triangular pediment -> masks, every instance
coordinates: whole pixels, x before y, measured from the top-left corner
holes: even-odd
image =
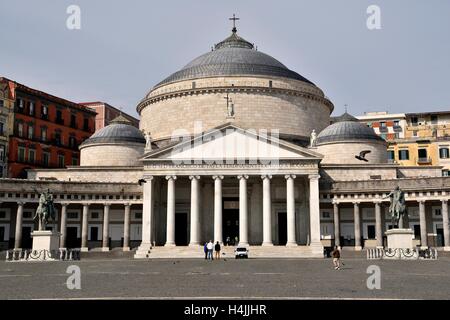
[[[158,160],[170,160],[178,162],[184,160],[192,160],[196,162],[215,160],[222,160],[228,163],[234,161],[250,161],[278,159],[279,160],[318,160],[322,159],[322,155],[307,149],[279,139],[276,132],[268,132],[242,129],[233,125],[226,125],[194,137],[151,152],[145,155],[142,159],[143,161]]]

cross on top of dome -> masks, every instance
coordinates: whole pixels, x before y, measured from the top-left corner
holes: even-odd
[[[237,20],[240,20],[240,18],[236,18],[235,14],[234,13],[232,18],[230,18],[228,19],[233,21],[233,27],[232,32],[235,33],[237,32],[237,29],[235,24]]]

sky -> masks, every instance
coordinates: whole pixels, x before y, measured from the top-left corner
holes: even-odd
[[[232,26],[228,18],[235,14],[241,19],[237,22],[238,34],[258,46],[258,50],[270,55],[319,86],[335,106],[334,115],[341,114],[347,104],[349,113],[360,115],[367,111],[410,112],[450,110],[450,1],[446,0],[307,0],[166,0],[162,1],[144,0],[60,0],[12,1],[0,0],[0,75],[31,87],[75,102],[104,101],[136,117],[136,105],[153,86],[228,36]],[[71,4],[81,8],[80,29],[70,30],[65,24],[70,15],[65,11]],[[369,30],[366,23],[369,16],[367,9],[371,4],[380,7],[380,29]]]

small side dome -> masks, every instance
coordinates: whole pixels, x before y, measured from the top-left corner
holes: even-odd
[[[141,165],[138,159],[143,155],[146,141],[141,131],[137,128],[131,125],[131,122],[121,115],[117,116],[109,125],[101,129],[94,134],[80,145],[80,166],[136,166]]]
[[[334,119],[334,123],[323,130],[317,137],[316,144],[319,153],[324,154],[323,164],[374,164],[387,163],[387,145],[386,141],[376,134],[374,130],[363,123],[360,123],[355,117],[345,112],[344,114]],[[369,161],[360,160],[356,158],[362,151],[371,151],[364,157]]]

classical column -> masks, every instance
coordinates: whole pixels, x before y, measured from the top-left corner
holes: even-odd
[[[166,237],[166,241],[165,246],[175,246],[175,184],[176,176],[169,175],[171,176],[165,176],[168,182],[167,193],[167,222]]]
[[[287,209],[287,241],[286,246],[297,246],[296,239],[295,216],[295,196],[294,179],[297,177],[294,175],[285,175],[286,183],[286,201]]]
[[[333,207],[334,217],[333,222],[334,220],[334,240],[335,246],[339,247],[340,249],[340,230],[339,207],[339,203],[337,202],[333,202]]]
[[[426,219],[425,200],[419,200],[419,212],[420,226],[421,244],[421,248],[427,248],[428,246]]]
[[[376,225],[375,229],[376,233],[376,244],[377,248],[383,248],[383,243],[382,224],[381,204],[381,201],[376,201],[374,202],[375,208],[375,215]]]
[[[191,181],[191,201],[190,234],[190,239],[189,246],[198,246],[200,242],[199,241],[199,230],[200,226],[199,207],[199,182],[200,176],[190,176],[189,178]]]
[[[262,246],[273,246],[272,237],[272,225],[271,216],[272,212],[271,207],[271,188],[270,181],[272,177],[271,175],[262,175],[261,177],[263,181],[263,241]]]
[[[102,251],[109,251],[109,218],[110,204],[104,204],[103,223],[103,227],[102,246]]]
[[[449,228],[449,224],[448,205],[448,199],[444,199],[443,201],[442,199],[442,213],[443,223],[444,243],[444,250],[446,251],[450,251],[450,236],[449,232],[450,232]]]
[[[68,203],[61,203],[61,218],[60,233],[61,231],[60,240],[60,248],[66,248],[66,240],[67,234],[66,236],[67,230],[67,209]]]
[[[360,213],[360,209],[359,202],[354,202],[354,224],[355,244],[355,250],[358,251],[362,250],[361,239],[361,228]]]
[[[138,258],[145,258],[152,246],[152,238],[153,200],[153,176],[144,176],[142,180],[143,190],[142,220],[142,238],[141,243],[136,252],[135,257]],[[125,241],[124,243],[124,250],[126,250]],[[125,233],[126,227],[125,225],[124,231]]]
[[[87,203],[83,204],[82,221],[82,225],[81,244],[81,251],[85,252],[88,251],[88,218],[89,204],[85,204]]]
[[[17,211],[16,220],[15,237],[15,241],[14,250],[19,250],[21,249],[22,241],[22,224],[23,216],[24,202],[17,202]]]
[[[130,209],[131,205],[129,203],[125,203],[127,204],[124,204],[124,227],[123,246],[123,251],[130,251]]]
[[[238,176],[239,182],[239,245],[244,246],[248,246],[248,217],[247,194],[247,180],[249,176],[245,175]]]
[[[222,184],[223,176],[213,176],[214,182],[214,240],[219,242],[221,245],[223,242],[223,225],[222,227],[223,219],[222,214],[223,210],[222,205]]]
[[[320,175],[315,174],[313,175],[309,175],[310,189],[310,200],[309,204],[310,210],[310,237],[311,241],[310,245],[316,247],[316,254],[323,254],[323,247],[321,243],[320,237],[321,233],[320,226],[320,210],[319,187],[319,183]]]

